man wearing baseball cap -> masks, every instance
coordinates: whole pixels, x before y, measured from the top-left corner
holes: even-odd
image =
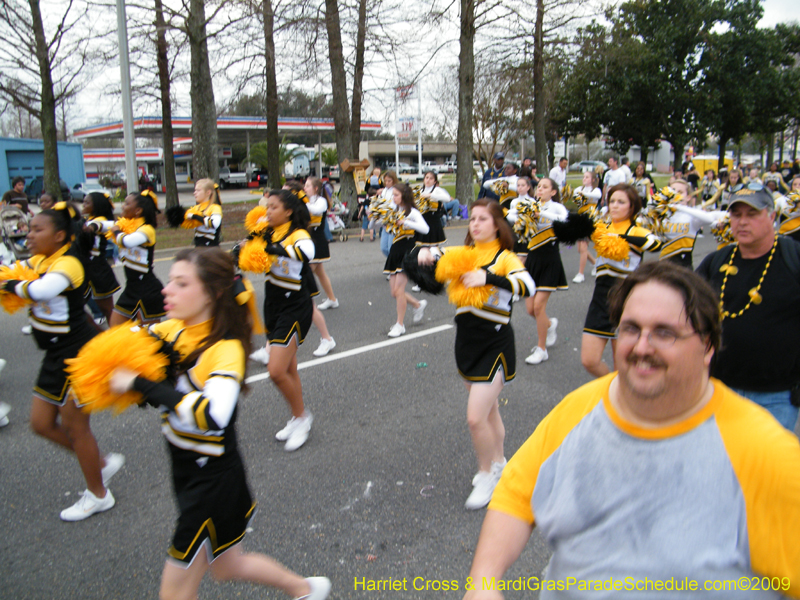
[[[696,271],[708,281],[720,296],[720,310],[723,321],[722,345],[711,374],[741,395],[766,408],[787,429],[794,432],[800,401],[800,315],[800,245],[791,238],[777,234],[774,228],[776,213],[772,194],[758,182],[752,182],[730,197],[730,229],[736,242],[707,256]]]
[[[499,178],[503,176],[504,152],[496,152],[493,158],[494,162],[492,167],[484,172],[480,188],[478,195],[478,199],[485,197],[499,202],[499,197],[493,190],[484,188],[484,185],[487,181]]]

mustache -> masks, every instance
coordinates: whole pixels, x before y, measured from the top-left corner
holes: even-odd
[[[649,366],[657,368],[661,368],[666,366],[665,363],[654,356],[645,356],[634,353],[630,353],[625,359],[627,364],[633,365],[639,362],[643,362]]]

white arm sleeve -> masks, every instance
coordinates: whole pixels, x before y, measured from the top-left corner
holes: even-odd
[[[121,237],[122,245],[127,248],[131,248],[141,246],[148,242],[148,237],[143,233],[138,231],[130,234],[119,233],[117,238],[119,246],[120,237]]]
[[[408,216],[404,217],[403,228],[412,229],[422,234],[427,234],[429,231],[429,227],[419,211],[415,209],[412,209]]]
[[[328,207],[327,201],[324,197],[316,196],[307,203],[307,207],[311,215],[320,215],[326,211]]]
[[[64,275],[60,273],[47,273],[41,278],[28,283],[27,294],[30,299],[34,301],[45,301],[53,299],[69,287],[70,283],[69,279]],[[14,289],[16,294],[25,297],[24,295],[20,293],[25,282],[20,282]]]

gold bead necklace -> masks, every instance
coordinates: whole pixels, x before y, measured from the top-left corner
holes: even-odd
[[[738,243],[735,244],[728,263],[720,268],[720,271],[725,273],[720,292],[720,301],[719,306],[721,319],[729,318],[733,319],[739,317],[753,304],[757,305],[761,303],[762,297],[759,292],[764,280],[777,248],[778,242],[778,236],[776,235],[768,258],[765,266],[757,285],[748,292],[749,300],[743,309],[733,314],[724,309],[724,295],[727,282],[729,275],[736,275],[739,269],[732,264],[738,248]]]

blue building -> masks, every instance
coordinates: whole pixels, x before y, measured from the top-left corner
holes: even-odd
[[[44,174],[44,144],[42,140],[13,138],[0,138],[0,196],[11,188],[11,180],[18,175],[24,177],[27,185],[35,178]],[[83,158],[83,149],[80,143],[57,142],[60,178],[71,188],[77,183],[82,182],[86,180]]]

